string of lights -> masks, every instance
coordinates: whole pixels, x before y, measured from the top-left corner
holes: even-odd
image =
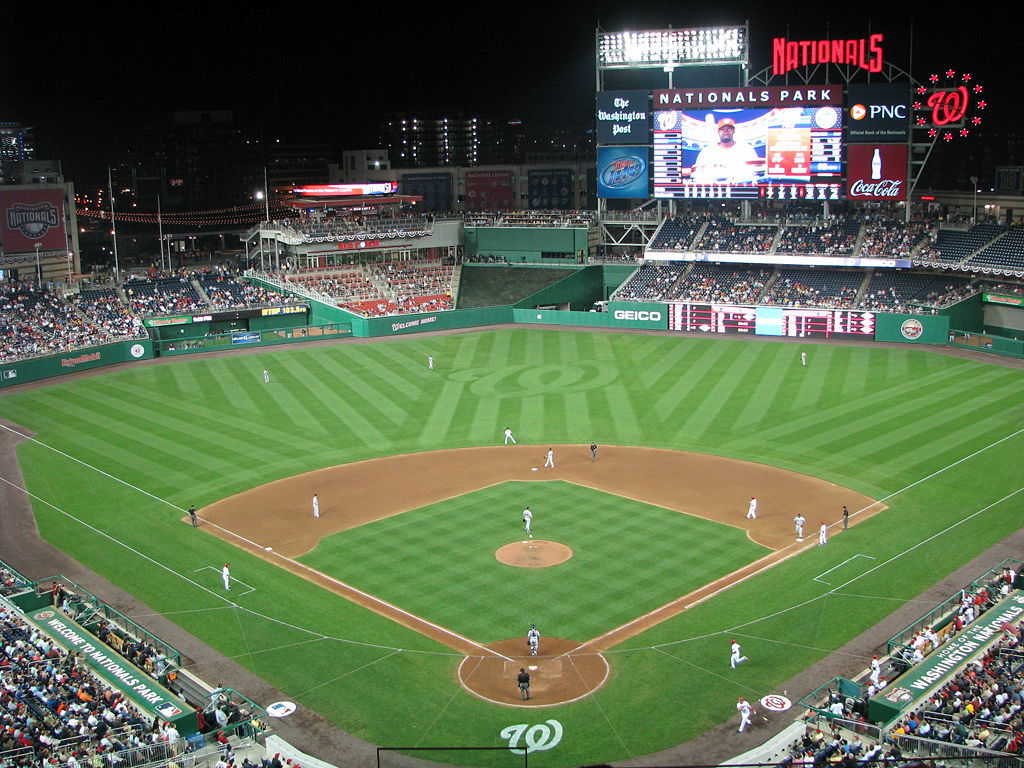
[[[239,210],[236,215],[215,215],[220,211],[200,212],[162,213],[115,211],[113,215],[113,221],[127,223],[183,225],[195,226],[237,224],[252,224],[265,219],[266,209],[262,206],[257,206],[252,210],[247,212]],[[76,208],[76,213],[80,217],[104,220],[111,220],[110,210],[83,208]],[[295,211],[275,204],[270,210],[272,219],[281,219],[295,217]],[[227,211],[232,209],[222,209]]]

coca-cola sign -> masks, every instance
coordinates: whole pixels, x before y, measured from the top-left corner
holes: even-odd
[[[850,199],[870,201],[905,201],[907,197],[907,145],[852,144],[847,147],[848,153],[847,176],[847,192]]]

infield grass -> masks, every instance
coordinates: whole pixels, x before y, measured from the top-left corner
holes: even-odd
[[[501,743],[506,726],[557,719],[565,731],[559,747],[530,755],[531,765],[558,767],[631,758],[677,744],[734,715],[736,695],[756,698],[836,648],[1022,525],[1024,376],[1017,370],[930,353],[924,349],[803,345],[754,340],[515,329],[331,346],[280,349],[253,355],[194,358],[136,367],[0,397],[0,415],[37,433],[18,450],[43,537],[338,725],[373,743],[429,746]],[[704,452],[769,464],[823,478],[884,501],[890,508],[844,534],[631,639],[608,654],[613,676],[598,694],[558,709],[526,712],[483,703],[459,689],[453,672],[460,658],[437,644],[182,523],[184,511],[278,478],[344,462],[410,452],[498,443],[507,424],[521,443],[638,445]],[[347,575],[349,548],[363,561],[356,577],[488,640],[518,634],[534,620],[547,633],[588,633],[636,610],[636,600],[658,601],[639,567],[600,584],[600,601],[554,584],[538,588],[537,607],[483,597],[468,611],[446,587],[465,578],[489,579],[495,542],[514,538],[524,498],[510,486],[473,507],[497,529],[469,532],[460,499],[416,512],[428,530],[396,518],[340,535],[310,557]],[[214,566],[225,562],[254,591],[244,597],[222,593]],[[578,487],[560,483],[573,500],[551,508],[576,510],[584,527],[595,499]],[[693,550],[677,544],[659,553],[684,593],[683,557]],[[596,582],[623,563],[608,549],[580,577]],[[446,558],[438,532],[460,550],[464,568],[441,570],[429,558]],[[752,661],[729,670],[727,640],[738,638]],[[831,584],[813,578],[857,554]],[[538,531],[552,515],[536,503]],[[437,370],[426,371],[426,354],[434,355]],[[466,757],[467,764],[489,765],[487,758]],[[702,550],[686,566],[705,565]],[[799,351],[808,351],[808,367],[799,366]]]

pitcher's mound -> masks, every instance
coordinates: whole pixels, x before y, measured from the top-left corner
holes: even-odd
[[[490,702],[512,706],[535,707],[553,706],[568,703],[589,695],[602,686],[609,676],[610,667],[602,654],[594,652],[572,652],[580,646],[578,642],[561,638],[542,637],[540,646],[541,654],[533,657],[528,654],[525,637],[499,641],[486,646],[504,656],[467,657],[460,663],[457,673],[461,685],[476,696]],[[522,701],[517,682],[520,667],[526,669],[531,677],[530,691],[531,699]]]
[[[495,552],[495,556],[498,561],[509,565],[521,567],[545,567],[559,564],[568,560],[573,556],[573,551],[567,546],[557,542],[535,539],[530,539],[522,541],[514,542],[501,547]]]

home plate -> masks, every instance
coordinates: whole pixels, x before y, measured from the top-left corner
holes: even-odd
[[[535,468],[531,468],[531,471],[538,471],[538,468],[534,467]]]

